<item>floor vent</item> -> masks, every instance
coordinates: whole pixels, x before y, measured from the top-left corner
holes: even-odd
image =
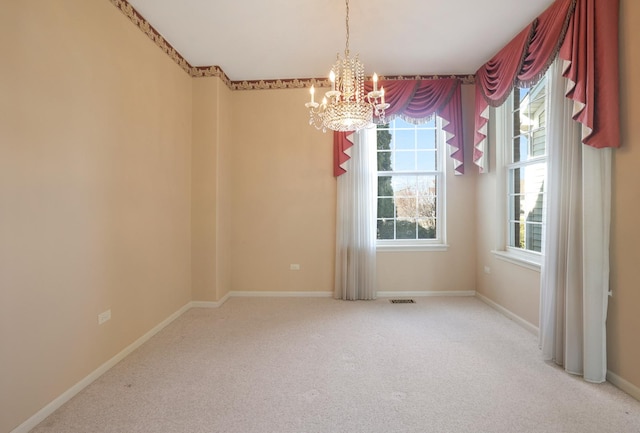
[[[390,302],[396,304],[414,303],[416,302],[412,299],[391,299]]]

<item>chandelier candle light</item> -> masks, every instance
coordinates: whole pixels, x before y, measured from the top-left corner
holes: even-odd
[[[358,56],[351,58],[349,48],[349,0],[346,0],[346,45],[343,60],[338,53],[336,62],[330,72],[331,90],[326,93],[321,103],[315,102],[315,89],[313,84],[310,89],[311,100],[304,105],[310,110],[310,118],[309,123],[325,132],[327,128],[336,131],[352,131],[364,128],[372,124],[374,113],[380,123],[385,123],[385,110],[390,105],[385,103],[384,88],[378,89],[378,76],[374,73],[372,78],[373,84],[373,90],[365,95],[364,88],[364,65],[359,61]]]

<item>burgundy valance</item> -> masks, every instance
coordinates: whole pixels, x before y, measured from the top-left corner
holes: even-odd
[[[473,160],[484,172],[486,148],[486,127],[488,120],[488,106],[499,107],[507,98],[514,86],[527,87],[538,81],[558,54],[567,62],[566,76],[573,87],[566,95],[576,102],[574,119],[582,123],[587,131],[583,136],[583,143],[597,147],[619,147],[618,84],[618,0],[557,0],[549,8],[521,32],[499,52],[476,72],[476,95],[474,149]]]
[[[448,78],[446,79],[422,80],[391,80],[378,82],[380,86],[384,87],[386,102],[391,105],[386,111],[386,119],[390,120],[397,116],[401,116],[405,120],[414,122],[427,120],[435,114],[439,115],[444,121],[443,128],[447,135],[446,142],[450,146],[456,174],[464,174],[464,159],[462,121],[461,82],[456,78]],[[352,144],[346,137],[348,133],[334,132],[334,176],[338,176],[346,172],[341,165],[350,158],[345,152]],[[373,90],[371,82],[366,82],[365,91]]]

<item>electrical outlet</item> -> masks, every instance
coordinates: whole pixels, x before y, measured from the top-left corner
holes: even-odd
[[[105,323],[107,321],[111,319],[111,311],[110,309],[98,314],[98,324],[101,325]]]
[[[491,274],[491,268],[488,266],[484,266],[484,270],[485,274]]]
[[[293,271],[299,271],[300,269],[300,265],[298,264],[290,264],[290,270]]]

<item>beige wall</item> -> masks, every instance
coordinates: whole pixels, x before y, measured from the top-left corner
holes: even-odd
[[[232,117],[233,143],[231,153],[231,201],[232,217],[231,278],[233,290],[242,291],[333,291],[333,273],[335,241],[335,206],[336,182],[332,174],[332,133],[323,133],[308,125],[308,113],[303,104],[308,98],[308,91],[301,89],[282,90],[238,91],[232,95]],[[300,264],[300,271],[290,271],[289,264]]]
[[[232,192],[230,178],[231,126],[231,90],[217,77],[193,79],[192,195],[191,199],[192,221],[192,296],[195,301],[218,301],[228,293],[231,285],[230,274],[230,251],[231,241],[230,228],[232,224],[230,200]]]
[[[244,291],[332,291],[335,253],[335,180],[332,174],[332,133],[323,133],[308,125],[307,112],[303,105],[308,98],[307,90],[273,90],[267,91],[236,92],[233,96],[233,113],[232,188],[233,240],[231,265],[233,290]],[[473,169],[466,176],[453,176],[452,162],[448,158],[447,193],[447,227],[449,250],[445,252],[378,252],[378,291],[454,291],[475,289],[475,223],[467,217],[474,211],[475,175]],[[472,133],[473,86],[463,86],[467,137]],[[293,263],[301,264],[301,271],[290,271],[288,266]],[[245,126],[249,120],[251,128]]]
[[[198,80],[193,80],[193,101],[192,172],[192,185],[191,196],[192,242],[191,246],[192,262],[192,295],[194,299],[202,301],[217,301],[216,286],[217,262],[216,230],[219,225],[216,216],[218,207],[216,202],[218,181],[217,158],[218,142],[217,138],[218,126],[218,78],[203,78]]]
[[[608,355],[608,366],[611,371],[640,389],[640,346],[639,342],[640,328],[640,205],[640,172],[638,168],[640,161],[640,131],[637,126],[640,115],[640,50],[640,34],[637,30],[637,23],[640,18],[640,3],[634,0],[622,0],[620,10],[621,112],[622,147],[614,152],[613,172],[612,225],[611,252],[611,288],[614,296],[610,300],[607,323]]]
[[[0,17],[0,203],[0,432],[10,431],[191,300],[190,263],[190,205],[191,79],[107,0],[58,0],[42,2],[28,1],[3,2]],[[111,308],[112,320],[98,327],[97,314]]]
[[[233,108],[232,102],[233,92],[218,79],[219,90],[218,95],[219,114],[218,119],[218,157],[217,155],[219,177],[217,185],[217,212],[216,217],[218,222],[216,238],[218,270],[216,277],[216,288],[217,300],[221,299],[232,290],[232,266],[231,266],[233,238],[232,239],[233,217],[232,197],[234,193],[233,186],[232,162],[233,138]]]

